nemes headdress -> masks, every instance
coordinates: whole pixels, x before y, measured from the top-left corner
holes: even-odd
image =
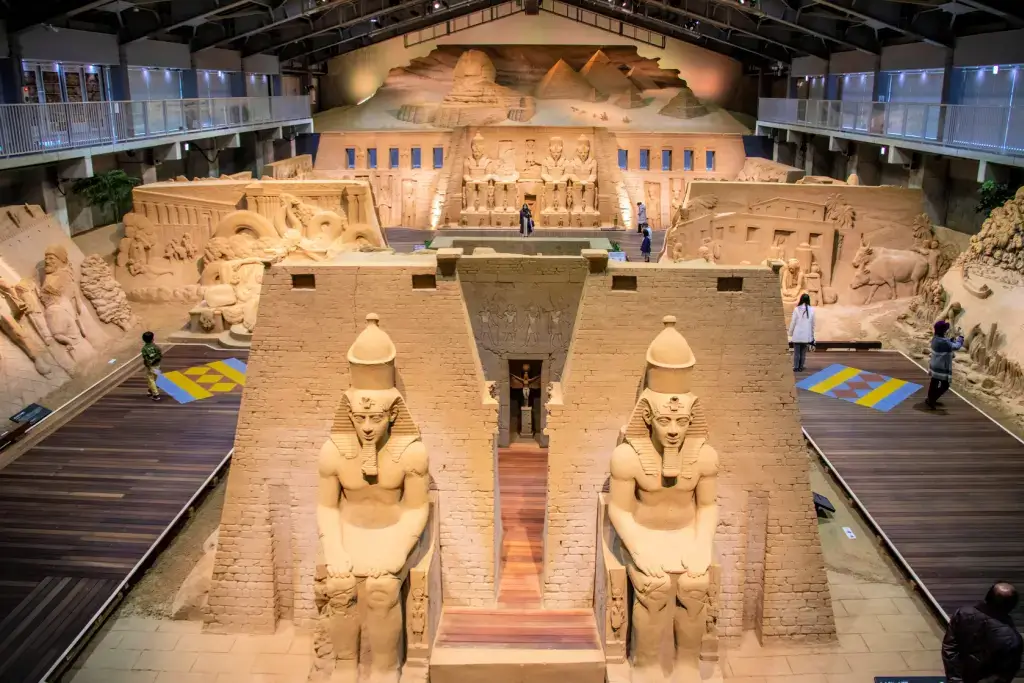
[[[665,327],[650,344],[646,356],[647,365],[644,388],[627,425],[625,438],[638,453],[644,473],[650,476],[661,474],[670,477],[678,476],[689,479],[696,475],[695,465],[700,451],[708,436],[707,420],[701,403],[695,395],[689,392],[695,358],[686,340],[675,328],[676,320],[675,316],[664,316],[663,321]],[[689,412],[690,421],[677,462],[663,461],[652,443],[649,422],[659,415],[679,412]]]
[[[396,462],[410,443],[419,439],[419,433],[395,382],[395,365],[396,349],[389,335],[379,328],[379,316],[373,313],[366,315],[367,326],[357,337],[348,351],[347,358],[350,365],[351,385],[344,393],[337,409],[330,436],[345,457],[354,458],[363,453],[362,469],[365,475],[377,475],[376,452],[371,459],[368,449],[361,449],[350,414],[378,414],[395,412],[386,448]]]

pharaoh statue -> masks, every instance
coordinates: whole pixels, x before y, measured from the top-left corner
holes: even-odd
[[[647,349],[645,384],[620,443],[612,453],[608,517],[629,555],[625,569],[636,594],[632,608],[632,682],[667,681],[660,662],[662,643],[675,639],[674,665],[671,680],[675,683],[699,683],[700,647],[712,621],[709,617],[713,542],[717,521],[716,486],[719,456],[708,443],[708,426],[701,402],[689,389],[695,358],[685,339],[675,328],[676,318],[665,316],[665,327]]]
[[[500,185],[500,206],[495,206],[496,210],[513,212],[517,210],[517,202],[518,198],[517,183],[521,173],[516,169],[515,150],[511,146],[502,151],[494,172],[494,180],[496,190]]]
[[[93,352],[92,346],[87,340],[81,319],[83,307],[66,249],[58,244],[48,248],[44,255],[44,276],[39,292],[39,298],[43,308],[46,324],[54,340],[65,348],[72,360],[79,361]]]
[[[595,183],[597,178],[597,167],[596,162],[591,153],[591,144],[587,136],[581,135],[579,139],[575,157],[568,165],[567,174],[572,187],[573,203],[576,212],[588,213],[594,210]]]
[[[478,132],[471,141],[471,155],[464,162],[464,179],[466,195],[464,201],[464,209],[478,210],[484,199],[481,195],[481,186],[487,187],[491,179],[490,168],[493,162],[486,154],[484,148],[484,139]]]
[[[545,193],[545,204],[542,210],[551,211],[563,211],[565,206],[565,193],[567,178],[566,172],[567,162],[563,155],[563,142],[561,137],[555,136],[549,140],[549,153],[543,160],[541,170],[541,178],[544,183]]]
[[[427,524],[429,511],[428,468],[427,454],[404,401],[395,384],[395,345],[380,327],[378,315],[369,314],[367,324],[348,351],[352,387],[344,392],[329,437],[320,450],[316,517],[324,563],[316,566],[315,597],[320,616],[314,645],[316,650],[314,679],[355,683],[359,668],[369,671],[371,683],[397,683],[401,664],[403,617],[400,600],[411,554]],[[360,667],[360,656],[370,659]]]

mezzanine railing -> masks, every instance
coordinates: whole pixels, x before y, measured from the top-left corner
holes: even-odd
[[[114,145],[148,139],[250,125],[306,119],[311,116],[310,101],[306,96],[279,96],[272,97],[216,98],[169,100],[0,105],[0,158],[98,146]]]
[[[758,120],[768,123],[790,124],[879,137],[900,139],[1013,156],[1024,156],[1024,107],[955,105],[762,98],[759,103]]]

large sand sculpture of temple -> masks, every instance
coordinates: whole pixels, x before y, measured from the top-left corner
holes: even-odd
[[[433,256],[344,253],[331,262],[279,263],[266,269],[223,517],[207,622],[214,631],[270,632],[284,618],[317,631],[315,675],[331,680],[388,681],[477,681],[514,674],[542,681],[698,681],[719,676],[717,643],[753,630],[762,640],[829,640],[834,628],[782,326],[778,279],[768,267],[696,268],[671,263],[644,267],[609,261],[603,251],[575,256],[468,255],[445,248]],[[556,334],[565,341],[564,364],[532,356],[547,382],[534,385],[550,446],[538,599],[527,608],[502,606],[497,599],[504,567],[495,453],[505,394],[522,393],[522,344],[540,346],[543,334]],[[490,306],[488,284],[511,275],[524,286],[508,315],[535,330],[521,340],[509,335],[520,323],[480,331],[481,311]],[[547,309],[556,291],[566,310],[556,327],[529,312]],[[566,640],[561,649],[538,649],[529,639]],[[502,364],[481,365],[483,351],[506,360]],[[546,627],[525,637],[535,619]],[[549,275],[577,284],[569,291]],[[677,651],[663,651],[675,632]]]

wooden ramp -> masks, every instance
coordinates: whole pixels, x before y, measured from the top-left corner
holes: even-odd
[[[938,608],[948,616],[961,607],[978,602],[992,583],[1003,579],[1024,586],[1024,444],[950,390],[943,398],[941,410],[933,412],[922,407],[929,378],[921,368],[899,352],[872,351],[809,353],[806,371],[798,380],[837,364],[922,385],[921,389],[886,412],[798,388],[798,394],[804,431],[894,553]]]
[[[127,379],[0,472],[0,662],[0,681],[7,683],[35,683],[62,664],[102,618],[172,528],[227,461],[232,446],[241,394],[240,387],[182,405],[167,397],[157,404],[147,398],[145,377],[141,371]],[[164,352],[163,371],[183,370],[230,357],[246,361],[247,351],[217,351],[204,346],[175,346]]]
[[[462,683],[466,681],[528,681],[532,683],[604,683],[605,661],[592,610],[542,610],[543,533],[547,479],[547,451],[532,441],[515,443],[498,451],[499,488],[503,534],[497,608],[444,608],[430,660],[430,679],[432,683]]]

